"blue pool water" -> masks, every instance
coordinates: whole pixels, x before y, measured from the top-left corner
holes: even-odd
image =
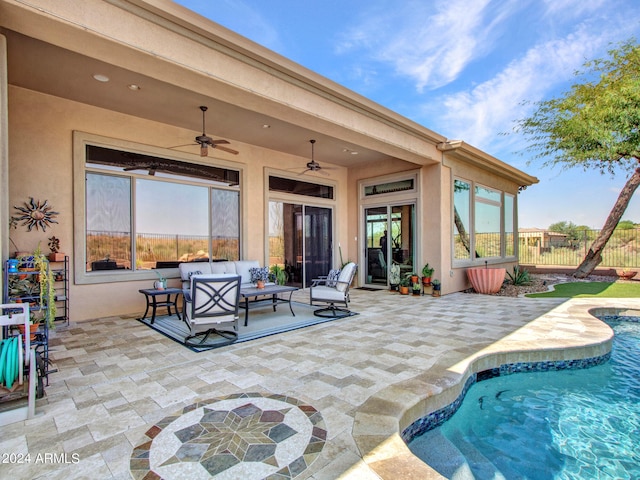
[[[411,451],[445,477],[459,479],[640,479],[640,322],[607,321],[616,332],[610,362],[587,369],[507,375],[476,383],[469,389],[459,410],[444,424],[413,439],[409,444]]]

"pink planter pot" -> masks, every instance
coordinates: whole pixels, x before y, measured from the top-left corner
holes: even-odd
[[[471,268],[467,269],[467,276],[472,285],[473,288],[477,293],[488,294],[496,293],[500,290],[505,278],[506,272],[506,268]]]

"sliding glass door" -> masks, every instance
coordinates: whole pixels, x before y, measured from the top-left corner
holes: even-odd
[[[364,212],[365,224],[365,239],[366,243],[365,254],[365,284],[387,286],[389,277],[390,265],[395,264],[400,266],[401,277],[410,272],[414,271],[415,255],[415,204],[406,204],[365,208]]]
[[[332,226],[332,209],[330,208],[271,201],[269,209],[269,246],[270,264],[278,264],[284,267],[288,274],[288,284],[302,288],[308,287],[313,279],[321,275],[326,275],[332,267],[332,243],[333,239]]]

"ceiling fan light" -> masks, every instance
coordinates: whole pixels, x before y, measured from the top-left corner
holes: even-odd
[[[206,144],[201,144],[200,152],[200,156],[203,157],[209,156],[208,155],[208,148]]]

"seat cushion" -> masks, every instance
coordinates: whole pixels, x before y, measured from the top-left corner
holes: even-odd
[[[251,281],[250,268],[258,268],[261,266],[257,260],[245,260],[243,261],[235,261],[235,273],[241,276],[241,284],[248,284],[252,283]]]
[[[181,277],[181,280],[186,281],[190,280],[191,276],[195,274],[207,274],[214,273],[211,269],[211,264],[207,262],[184,262],[179,264],[179,269]],[[224,273],[222,272],[215,272],[218,273]]]
[[[223,261],[219,262],[215,262],[211,264],[211,273],[228,274],[236,274],[235,262],[231,261]]]
[[[322,285],[311,288],[311,301],[316,301],[345,302],[345,293],[339,291],[335,288]]]

